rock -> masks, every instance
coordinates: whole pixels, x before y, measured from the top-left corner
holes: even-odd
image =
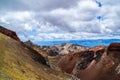
[[[113,52],[118,52],[119,54],[120,50],[120,43],[111,43],[108,47],[108,53],[112,51],[112,52],[115,51]]]
[[[120,64],[119,64],[116,69],[118,75],[119,73],[120,75]]]
[[[19,42],[21,42],[17,35],[16,36],[16,32],[13,31],[5,28],[1,26],[0,27],[0,33],[1,33],[8,36],[13,39]]]
[[[107,48],[107,46],[95,46],[97,47],[90,48],[89,51],[93,51],[94,53],[94,57],[96,61],[99,61],[102,55],[105,51]]]
[[[24,44],[32,48],[35,46],[31,40],[27,40],[29,41],[24,42]],[[36,44],[36,46],[37,46],[37,45]]]
[[[107,53],[109,55],[111,55],[120,60],[120,43],[111,43],[108,48]]]

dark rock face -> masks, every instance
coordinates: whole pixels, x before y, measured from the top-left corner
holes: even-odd
[[[109,45],[107,52],[109,56],[109,54],[115,57],[116,58],[120,59],[120,43],[111,43],[110,46]]]
[[[35,48],[33,47],[38,46],[36,45],[32,42],[29,40],[25,42],[24,43],[24,44],[32,48]]]
[[[109,75],[115,78],[112,80],[120,80],[120,43],[111,43],[109,47],[108,46],[107,54],[111,56],[109,57],[113,57],[114,59],[115,64],[114,68],[111,69],[111,71],[112,75]],[[108,74],[109,74],[109,73],[108,72]]]
[[[115,51],[116,52],[120,52],[120,43],[111,43],[108,48],[108,53],[111,52]]]
[[[50,65],[47,65],[45,58],[35,50],[32,48],[24,44],[21,45],[29,49],[32,53],[31,55],[29,52],[29,54],[33,59],[34,60],[37,62],[41,63],[48,66]]]
[[[20,40],[14,31],[9,30],[1,26],[0,27],[0,33],[1,33],[8,36],[17,41],[22,42]]]

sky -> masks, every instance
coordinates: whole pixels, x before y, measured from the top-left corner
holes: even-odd
[[[16,32],[22,41],[31,40],[34,42],[38,41],[61,40],[74,40],[93,39],[111,39],[115,38],[120,39],[120,8],[120,0],[0,0],[0,25],[12,30]]]

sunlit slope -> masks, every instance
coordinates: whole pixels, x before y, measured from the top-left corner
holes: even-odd
[[[0,33],[0,80],[71,80],[69,76],[60,72],[57,72],[52,70],[48,67],[40,63],[40,61],[43,61],[38,59],[36,60],[34,59],[36,58],[33,54],[34,54],[33,52],[35,51],[32,51],[28,48],[24,46],[21,43],[14,40],[9,37],[5,36],[5,35]],[[43,62],[41,63],[44,63],[44,59]],[[31,56],[33,55],[33,57]]]

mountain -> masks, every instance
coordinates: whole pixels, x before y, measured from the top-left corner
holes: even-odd
[[[65,43],[70,44],[81,45],[87,47],[91,47],[100,46],[104,46],[102,45],[107,46],[111,44],[109,43],[116,42],[120,42],[120,39],[87,39],[83,40],[65,40],[55,41],[57,40],[53,41],[39,41],[35,43],[42,46],[53,46],[55,44],[61,44]]]
[[[0,80],[120,80],[120,43],[114,42],[116,43],[111,43],[109,46],[101,45],[93,47],[87,47],[76,44],[63,43],[61,44],[55,44],[51,46],[40,46],[33,43],[30,40],[26,42],[23,42],[19,39],[14,31],[6,29],[1,26],[0,29]]]
[[[46,62],[45,58],[36,51],[29,47],[25,45],[21,42],[20,41],[19,39],[13,37],[14,34],[11,34],[11,31],[9,35],[5,33],[0,33],[0,80],[71,80],[71,76],[70,76],[67,74],[63,73],[59,71],[52,70],[46,63]]]
[[[78,77],[82,80],[120,80],[120,43],[111,43],[108,47],[106,46],[100,46],[88,49],[88,50],[83,51],[76,53],[70,54],[63,57],[61,59],[58,64],[58,65],[64,73],[65,72],[70,74],[74,74],[73,75]]]

